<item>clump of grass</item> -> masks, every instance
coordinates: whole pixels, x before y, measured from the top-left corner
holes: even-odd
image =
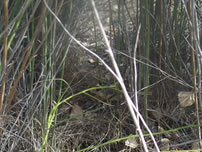
[[[1,151],[18,151],[22,150],[33,151],[71,151],[75,150],[82,151],[93,149],[93,151],[113,151],[128,150],[123,141],[135,133],[138,127],[139,134],[134,138],[140,138],[144,146],[139,145],[136,151],[154,149],[154,144],[145,144],[149,141],[146,130],[148,124],[156,139],[161,139],[162,132],[168,138],[172,138],[173,145],[169,145],[170,150],[183,149],[192,149],[191,146],[180,144],[200,137],[200,125],[201,85],[200,81],[201,76],[200,23],[200,15],[197,9],[201,7],[194,1],[187,2],[181,1],[174,1],[170,2],[145,0],[141,1],[124,0],[114,1],[95,1],[98,12],[97,18],[89,1],[76,0],[58,1],[41,0],[13,1],[4,0],[0,2],[0,20],[3,24],[0,28],[1,55],[0,64],[0,102],[1,128],[0,137]],[[190,107],[181,109],[177,100],[178,91],[193,91],[196,108]],[[85,109],[84,118],[80,119],[70,117],[71,106],[75,101]],[[67,112],[59,115],[60,106],[68,102]],[[196,123],[191,116],[196,116],[198,131],[196,135],[195,127]],[[123,91],[112,85],[118,81]],[[176,131],[180,138],[172,134],[168,136],[169,131]],[[132,117],[127,109],[125,97],[131,113]],[[112,92],[105,88],[112,88],[117,90]],[[89,92],[96,89],[101,89],[101,91]],[[159,142],[155,145],[158,151]],[[142,121],[145,127],[140,126]],[[145,118],[147,125],[143,122]],[[137,127],[133,126],[134,121]]]

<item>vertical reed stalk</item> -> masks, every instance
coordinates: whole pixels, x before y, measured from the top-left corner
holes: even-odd
[[[201,130],[200,123],[199,106],[197,96],[198,89],[197,88],[196,70],[196,64],[195,57],[196,57],[195,53],[198,53],[194,50],[196,50],[195,46],[195,42],[196,43],[194,38],[198,37],[194,34],[196,34],[196,28],[194,31],[194,26],[196,23],[195,16],[196,18],[194,11],[195,13],[194,8],[195,10],[194,6],[195,2],[194,0],[193,1],[189,1],[189,9],[190,25],[190,40],[192,56],[192,64],[193,76],[194,96],[196,112],[196,116],[198,127],[198,135],[200,148],[202,148],[201,137]]]
[[[149,64],[150,56],[150,2],[149,0],[145,0],[145,15],[146,13],[145,17],[146,21],[145,20],[146,30],[146,34],[145,32],[146,40],[146,58],[147,62],[146,60],[147,65]],[[144,92],[145,104],[145,119],[147,123],[148,121],[148,110],[147,112],[148,106],[148,95],[149,90],[147,87]],[[147,86],[149,86],[149,76],[150,78],[149,72],[150,74],[149,70],[149,66],[146,66],[145,84]]]
[[[3,67],[2,70],[3,76],[1,89],[0,104],[0,114],[2,114],[3,110],[4,98],[5,94],[6,78],[6,72],[7,56],[7,52],[8,46],[7,48],[8,43],[7,45],[8,37],[8,32],[7,29],[5,34],[4,36],[4,40],[3,45],[4,45],[3,54],[3,65],[2,63]],[[5,0],[3,1],[4,13],[5,28],[6,30],[7,28],[8,26],[8,0]]]

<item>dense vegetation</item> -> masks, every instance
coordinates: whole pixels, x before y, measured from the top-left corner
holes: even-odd
[[[201,35],[202,3],[198,0],[191,0],[187,1],[181,0],[102,0],[84,0],[0,0],[0,54],[0,151],[59,151],[63,152],[70,151],[108,151],[113,152],[124,151],[145,151],[176,150],[174,151],[200,149],[201,133],[200,127],[202,122],[201,73],[202,66]]]

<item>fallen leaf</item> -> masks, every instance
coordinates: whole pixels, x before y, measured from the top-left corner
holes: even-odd
[[[94,59],[90,58],[89,60],[88,58],[88,62],[92,64],[94,64],[96,61]]]
[[[138,147],[138,144],[135,138],[130,138],[125,141],[125,145],[131,148],[133,148],[133,149]]]
[[[195,101],[194,98],[194,94],[195,93],[191,92],[182,91],[178,93],[178,101],[179,99],[180,106],[184,108],[192,105],[192,103],[193,105]]]
[[[161,150],[163,151],[163,150],[167,151],[171,148],[169,147],[170,145],[170,140],[167,138],[162,138],[161,141],[161,146],[162,146]]]

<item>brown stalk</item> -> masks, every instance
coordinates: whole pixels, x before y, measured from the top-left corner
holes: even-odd
[[[28,60],[29,62],[29,57],[31,53],[32,49],[33,46],[36,38],[39,32],[39,30],[43,22],[43,18],[44,18],[46,12],[46,8],[44,4],[42,10],[41,8],[41,13],[39,14],[41,14],[37,24],[32,38],[30,43],[29,43],[27,48],[26,51],[27,52],[24,58],[24,61],[22,65],[19,73],[16,79],[15,81],[14,79],[14,83],[7,96],[6,101],[7,101],[6,112],[7,113],[9,108],[11,104],[14,99],[16,92],[16,88],[17,90],[18,83],[22,76],[27,66]]]
[[[194,42],[195,44],[194,37],[194,24],[195,24],[194,20],[194,16],[195,16],[193,12],[194,12],[194,10],[193,1],[189,1],[189,15],[191,23],[190,26],[190,40],[192,55],[192,65],[193,77],[194,93],[194,97],[195,103],[196,113],[197,125],[199,126],[198,129],[198,137],[200,140],[201,142],[201,134],[200,121],[199,110],[199,106],[197,98],[197,89],[198,91],[197,87],[196,74],[196,69],[195,52],[195,47]],[[200,147],[202,146],[200,142],[199,143]]]
[[[7,51],[8,47],[7,49],[8,33],[8,29],[7,31],[8,25],[8,0],[4,0],[3,5],[4,9],[4,13],[5,29],[6,31],[4,37],[3,46],[4,44],[3,57],[3,67],[2,69],[3,73],[2,84],[1,88],[0,103],[0,116],[3,112],[3,105],[5,93],[6,79],[6,72],[7,56]],[[0,119],[2,120],[0,123],[3,124],[4,124],[5,120],[4,122],[4,118]],[[0,137],[3,133],[3,131],[1,128],[0,131]]]
[[[8,36],[8,32],[7,30],[4,36],[4,39],[3,44],[4,42],[3,46],[4,44],[3,57],[3,67],[2,72],[3,70],[3,76],[1,90],[0,105],[0,114],[2,114],[3,110],[3,105],[5,93],[6,77],[6,72],[7,56],[7,48],[8,50],[7,46]],[[4,0],[3,4],[4,10],[4,17],[5,25],[5,29],[7,29],[8,25],[8,0]]]

